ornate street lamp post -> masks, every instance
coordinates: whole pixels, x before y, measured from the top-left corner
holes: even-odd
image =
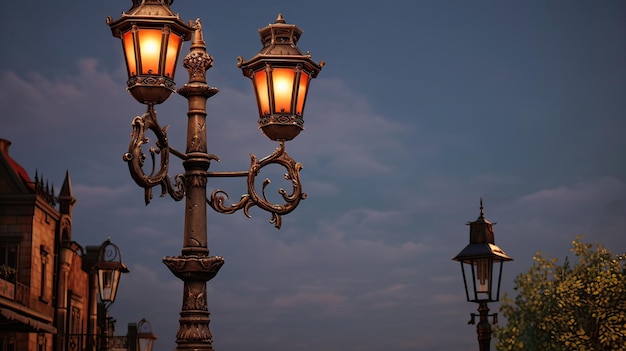
[[[213,59],[206,51],[200,19],[185,24],[171,9],[172,0],[133,0],[133,7],[118,20],[106,19],[114,35],[122,40],[128,74],[128,89],[138,102],[147,105],[147,112],[132,121],[133,131],[128,152],[123,156],[136,183],[143,188],[146,205],[152,198],[152,187],[161,186],[161,195],[168,194],[177,201],[186,199],[183,246],[181,255],[162,259],[174,275],[184,281],[183,301],[179,321],[180,325],[176,338],[177,350],[213,350],[209,313],[206,298],[206,283],[216,275],[225,261],[221,256],[210,256],[207,244],[207,205],[219,212],[229,214],[241,210],[249,217],[249,207],[257,206],[271,213],[270,222],[280,229],[282,215],[290,213],[306,195],[302,190],[300,175],[301,164],[296,162],[285,152],[285,142],[294,138],[303,128],[303,111],[310,81],[318,75],[324,63],[315,63],[308,53],[304,55],[296,45],[302,32],[296,25],[288,25],[280,14],[275,22],[259,30],[264,49],[247,62],[239,56],[239,65],[244,75],[252,79],[259,110],[259,128],[270,139],[278,142],[278,147],[273,153],[259,160],[252,154],[250,170],[237,172],[208,172],[210,161],[220,159],[215,155],[207,153],[206,130],[206,100],[218,92],[217,88],[209,86],[206,81],[206,72],[212,65]],[[174,77],[176,62],[182,42],[192,39],[190,51],[182,63],[189,73],[189,82],[176,91],[188,100],[187,140],[185,152],[178,151],[169,145],[165,127],[158,124],[154,105],[164,102],[175,89]],[[267,200],[265,192],[269,179],[263,182],[261,195],[255,189],[255,179],[262,167],[276,163],[286,169],[285,179],[292,183],[291,193],[283,189],[277,190],[285,202],[280,205]],[[227,205],[228,194],[220,189],[207,196],[206,190],[208,177],[247,177],[248,192],[236,203]],[[176,175],[173,182],[168,172],[170,154],[181,159],[186,173]],[[142,148],[149,142],[145,134],[148,129],[156,136],[155,146],[149,148],[149,157]],[[148,156],[152,163],[151,171],[145,174],[143,167]]]
[[[497,323],[497,313],[489,314],[488,302],[494,302],[499,300],[500,286],[502,274],[502,262],[513,260],[501,249],[495,245],[493,226],[484,216],[482,198],[480,204],[480,215],[476,221],[467,223],[470,227],[470,243],[457,255],[452,259],[461,263],[463,277],[467,301],[478,303],[479,321],[477,325],[477,334],[480,351],[489,351],[492,330],[488,319],[489,315],[493,317],[493,324]],[[472,313],[469,324],[475,324],[476,314]],[[497,270],[497,277],[494,279],[494,263]]]

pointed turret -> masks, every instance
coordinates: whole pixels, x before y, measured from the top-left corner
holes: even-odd
[[[66,214],[71,217],[73,205],[75,204],[76,200],[73,196],[70,178],[69,174],[69,170],[66,170],[65,178],[58,198],[59,200],[59,206],[60,206],[59,210],[61,214]]]

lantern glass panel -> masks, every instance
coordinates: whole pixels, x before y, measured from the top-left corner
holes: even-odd
[[[476,288],[477,293],[488,293],[490,289],[491,280],[492,274],[492,269],[490,260],[485,259],[481,259],[474,262],[476,271],[476,276],[477,290]]]
[[[127,65],[128,73],[129,78],[137,75],[137,68],[136,55],[134,43],[134,38],[133,31],[126,31],[122,37],[123,47]]]
[[[149,337],[139,337],[138,340],[139,351],[152,351],[153,345],[153,339]]]
[[[269,93],[267,79],[267,72],[264,70],[260,70],[254,73],[254,82],[255,92],[257,96],[258,107],[260,116],[269,115],[270,113]]]
[[[301,116],[303,115],[303,111],[307,93],[309,82],[309,76],[307,72],[302,71],[300,75],[300,79],[299,83],[297,101],[296,109],[295,113]]]
[[[168,41],[166,57],[166,62],[164,75],[172,79],[174,78],[174,76],[178,54],[181,47],[182,40],[180,36],[174,33],[170,33]]]
[[[491,300],[492,283],[493,271],[493,258],[480,258],[478,259],[472,260],[472,270],[473,286],[476,300]]]
[[[161,54],[161,48],[163,33],[162,29],[139,29],[139,50],[141,66],[141,74],[152,74],[156,75],[160,74],[159,69]]]
[[[275,113],[292,113],[291,110],[292,98],[294,87],[295,71],[291,68],[274,68],[272,73]]]
[[[120,271],[116,270],[98,270],[98,286],[101,300],[104,302],[114,302],[115,298],[120,275]]]

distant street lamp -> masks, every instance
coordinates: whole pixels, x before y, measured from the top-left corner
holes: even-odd
[[[152,351],[154,342],[157,338],[155,334],[153,333],[151,323],[144,318],[137,325],[137,351]]]
[[[115,319],[108,315],[108,309],[115,300],[119,285],[121,274],[130,272],[127,266],[123,263],[120,249],[108,239],[98,246],[87,246],[83,259],[83,269],[89,273],[89,282],[90,292],[88,312],[87,334],[67,334],[67,350],[85,350],[107,349],[107,344],[113,336],[113,332],[115,328]]]
[[[97,261],[93,267],[97,277],[97,282],[99,296],[101,301],[104,305],[107,311],[109,307],[115,300],[119,284],[121,273],[128,273],[129,271],[125,264],[121,261],[121,253],[118,247],[107,239],[99,248]]]
[[[143,188],[146,205],[152,198],[152,187],[161,186],[161,195],[168,194],[177,201],[186,199],[182,255],[174,257],[167,256],[163,260],[173,274],[184,282],[183,300],[176,340],[178,350],[212,350],[212,337],[209,327],[210,318],[206,298],[206,283],[216,275],[225,261],[221,256],[210,256],[207,244],[207,204],[217,212],[229,214],[241,210],[249,217],[249,207],[257,206],[271,213],[270,223],[279,229],[281,225],[281,216],[290,213],[306,195],[302,190],[300,179],[301,164],[292,159],[285,151],[285,142],[296,137],[303,128],[303,112],[310,82],[320,71],[325,63],[315,63],[309,54],[303,54],[296,45],[303,31],[295,25],[287,24],[281,14],[275,22],[259,30],[263,47],[257,55],[247,61],[239,56],[238,63],[244,75],[252,80],[259,110],[258,126],[268,138],[278,142],[278,147],[273,153],[259,160],[251,154],[251,165],[248,171],[228,172],[208,172],[210,161],[220,159],[215,155],[207,153],[206,130],[206,100],[218,92],[217,88],[209,86],[206,81],[206,71],[212,66],[213,58],[207,53],[200,20],[184,23],[171,9],[172,0],[133,0],[133,6],[117,20],[106,19],[114,36],[121,39],[128,73],[128,90],[137,101],[147,106],[147,112],[132,121],[133,131],[128,152],[122,157],[128,164],[131,176],[138,185]],[[189,82],[176,91],[188,100],[187,140],[185,153],[170,147],[166,128],[158,124],[154,105],[163,103],[175,89],[174,78],[176,62],[182,42],[192,39],[190,53],[183,59],[183,66],[189,71]],[[255,188],[255,179],[263,167],[272,164],[278,164],[286,169],[285,179],[291,183],[291,193],[281,188],[277,191],[285,202],[281,204],[272,203],[266,196],[266,187],[271,181],[265,179],[260,195]],[[248,192],[236,203],[227,206],[228,193],[218,189],[206,196],[207,180],[211,177],[247,177]],[[185,172],[172,178],[168,173],[170,153],[181,159]],[[148,129],[156,136],[155,146],[149,147],[149,157],[142,148],[149,142],[145,134]],[[145,174],[143,167],[147,157],[152,161],[151,170]]]
[[[470,227],[470,243],[457,255],[452,259],[461,263],[463,277],[467,301],[478,303],[479,320],[477,331],[480,351],[490,351],[490,345],[492,329],[488,319],[489,315],[493,317],[493,324],[497,323],[497,313],[489,314],[488,302],[494,302],[499,300],[500,288],[502,273],[502,265],[504,261],[513,261],[510,257],[506,255],[502,249],[495,245],[494,237],[493,224],[484,217],[482,197],[480,203],[480,215],[476,221],[467,223]],[[476,314],[472,313],[469,324],[475,324]],[[497,279],[494,279],[494,262],[497,266]],[[471,273],[471,278],[467,275]]]

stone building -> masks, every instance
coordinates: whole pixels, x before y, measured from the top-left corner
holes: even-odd
[[[98,299],[98,291],[94,268],[99,250],[109,244],[108,240],[100,246],[81,246],[72,238],[72,210],[76,201],[72,193],[72,187],[68,171],[57,197],[53,187],[36,172],[33,179],[9,154],[10,141],[0,138],[0,351],[36,351],[91,350],[109,349],[98,336],[113,335],[111,320]],[[123,336],[116,344],[116,349],[134,350],[136,345],[130,345]],[[129,324],[129,335],[133,333],[133,324]]]

